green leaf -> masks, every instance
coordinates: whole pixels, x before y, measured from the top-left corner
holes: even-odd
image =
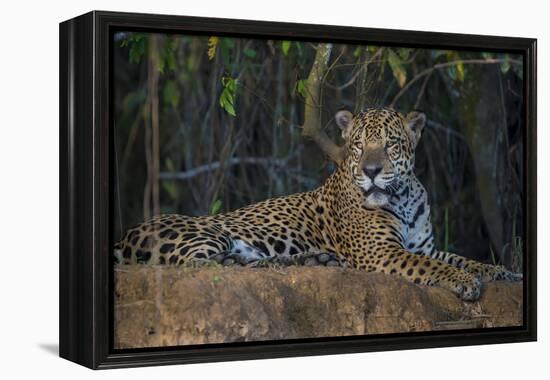
[[[223,107],[226,112],[230,115],[234,117],[236,117],[236,113],[234,107],[232,103],[226,102]]]
[[[219,199],[216,199],[212,204],[210,208],[210,215],[215,215],[219,213],[221,209],[222,203],[223,202]]]
[[[249,48],[245,48],[243,51],[243,53],[246,57],[250,58],[254,58],[256,55],[257,54],[255,50]]]
[[[403,67],[402,62],[400,58],[393,50],[389,49],[388,52],[388,62],[395,78],[398,84],[401,88],[405,85],[406,81],[406,77],[407,77],[405,68]]]
[[[222,77],[222,85],[230,91],[233,93],[236,87],[236,80],[230,77]]]
[[[378,47],[370,45],[368,46],[367,47],[367,51],[372,55],[373,55],[378,51]]]
[[[282,40],[281,46],[284,56],[287,56],[291,45],[291,41],[284,40],[283,42]]]
[[[146,39],[141,36],[132,36],[128,43],[129,49],[129,62],[132,64],[136,64],[140,63],[142,57],[145,53],[146,49]]]
[[[178,194],[176,185],[174,181],[162,181],[162,187],[166,192],[169,196],[171,200],[175,200],[178,198]]]
[[[232,48],[231,49],[235,47],[235,42],[233,38],[222,38],[222,43],[224,43],[228,48]]]
[[[176,83],[172,80],[168,80],[165,84],[163,90],[163,100],[166,105],[169,105],[175,108],[178,106],[180,98],[180,93]]]
[[[169,38],[165,43],[162,49],[161,54],[161,59],[163,63],[163,68],[166,67],[173,72],[175,69],[175,57],[177,46],[177,42],[175,38]]]
[[[218,284],[221,280],[219,276],[218,275],[214,275],[212,278],[212,283],[214,284]]]
[[[462,63],[458,63],[456,66],[456,70],[457,78],[460,82],[463,82],[465,77],[465,71],[464,66]]]
[[[160,59],[157,59],[157,71],[162,74],[164,73],[164,69],[165,65],[164,64],[164,60]]]
[[[295,89],[296,93],[297,93],[303,97],[305,98],[306,97],[307,79],[301,79],[296,82]]]
[[[501,61],[500,68],[502,73],[505,74],[510,70],[511,66],[509,59],[505,59],[502,63]]]
[[[409,48],[397,48],[397,53],[401,59],[406,60],[408,59],[413,49]]]
[[[236,114],[234,106],[234,99],[236,91],[236,80],[232,78],[228,77],[222,77],[222,81],[223,89],[220,95],[219,102],[221,107],[231,116],[236,117]]]

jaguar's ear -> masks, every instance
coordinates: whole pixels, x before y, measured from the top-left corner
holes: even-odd
[[[407,131],[416,145],[420,139],[423,130],[426,123],[426,116],[423,112],[417,111],[412,111],[406,115],[405,120],[405,127]]]
[[[341,110],[336,113],[335,118],[336,123],[341,130],[342,132],[342,137],[346,140],[352,128],[353,122],[353,114],[349,111],[345,110]]]

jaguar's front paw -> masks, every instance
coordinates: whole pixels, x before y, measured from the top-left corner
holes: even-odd
[[[482,285],[481,278],[477,275],[463,271],[458,270],[454,271],[453,275],[446,279],[441,280],[438,284],[452,291],[460,298],[465,301],[475,301],[480,297]]]
[[[480,277],[476,275],[472,275],[470,279],[463,280],[460,285],[457,293],[460,298],[465,301],[474,301],[480,298],[482,283]]]

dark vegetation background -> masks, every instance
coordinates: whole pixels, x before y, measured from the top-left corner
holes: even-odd
[[[119,33],[114,36],[115,142],[115,240],[129,227],[159,213],[176,213],[196,215],[229,211],[266,198],[314,189],[331,173],[334,167],[315,143],[302,135],[305,102],[308,97],[308,79],[319,45],[307,42],[130,33]],[[437,246],[465,256],[506,265],[519,272],[522,266],[523,84],[522,57],[498,53],[333,44],[322,81],[319,107],[321,126],[336,143],[342,143],[332,117],[341,107],[356,111],[370,106],[391,106],[404,113],[417,108],[427,113],[428,123],[416,154],[416,171],[429,193]]]

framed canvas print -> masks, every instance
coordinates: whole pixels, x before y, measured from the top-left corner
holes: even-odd
[[[536,40],[531,39],[106,12],[94,12],[60,23],[60,356],[92,368],[104,368],[527,341],[536,340]]]

